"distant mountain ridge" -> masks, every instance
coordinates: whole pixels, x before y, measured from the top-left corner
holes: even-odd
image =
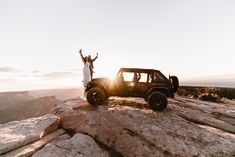
[[[23,92],[1,92],[0,95],[0,123],[5,123],[11,121],[20,120],[32,117],[38,117],[50,112],[51,110],[56,104],[58,100],[54,97],[56,96],[51,96],[36,98],[29,94],[29,92],[25,91]]]
[[[185,85],[202,86],[219,87],[224,87],[235,88],[235,73],[233,74],[220,75],[208,76],[196,77],[192,78],[184,79],[181,81],[180,82],[181,85]]]
[[[29,91],[29,94],[37,98],[39,97],[50,96],[54,96],[58,99],[60,100],[64,100],[74,98],[79,97],[83,95],[83,89],[81,88],[75,88],[73,89],[53,89],[37,90]]]
[[[6,102],[9,106],[11,103],[21,102],[24,101],[28,101],[36,99],[36,98],[31,95],[30,95],[28,91],[23,91],[21,92],[0,92],[0,104],[6,104]]]

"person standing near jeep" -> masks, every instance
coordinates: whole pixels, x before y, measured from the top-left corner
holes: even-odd
[[[98,58],[98,53],[97,53],[95,58],[93,59],[92,60],[91,55],[88,55],[88,62],[90,63],[90,67],[89,65],[90,68],[91,78],[92,80],[93,76],[94,70],[93,71],[94,67],[94,66],[93,62]]]
[[[82,83],[83,81],[84,91],[84,98],[85,96],[85,91],[87,87],[87,83],[91,81],[91,76],[90,65],[87,55],[85,58],[82,53],[82,49],[80,49],[79,52],[84,65],[83,70],[83,79]]]

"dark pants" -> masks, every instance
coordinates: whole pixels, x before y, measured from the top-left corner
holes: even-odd
[[[90,69],[91,79],[92,81],[93,75],[93,70],[91,66],[88,68]]]

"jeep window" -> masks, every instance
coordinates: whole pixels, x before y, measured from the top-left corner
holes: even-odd
[[[153,74],[153,78],[152,82],[160,81],[164,81],[164,78],[162,74],[158,72],[154,72]]]
[[[134,76],[134,72],[123,72],[122,74],[124,81],[129,81],[127,82],[133,81]]]
[[[139,82],[147,82],[148,78],[148,73],[140,73],[140,78]]]

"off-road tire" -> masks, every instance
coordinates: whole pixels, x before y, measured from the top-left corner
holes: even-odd
[[[101,105],[105,102],[106,98],[104,91],[102,89],[95,87],[93,88],[91,88],[87,93],[87,99],[88,103],[92,105],[92,106],[96,106]]]
[[[163,111],[167,106],[167,97],[162,93],[158,92],[154,92],[150,94],[148,98],[148,104],[151,109],[158,111]]]

